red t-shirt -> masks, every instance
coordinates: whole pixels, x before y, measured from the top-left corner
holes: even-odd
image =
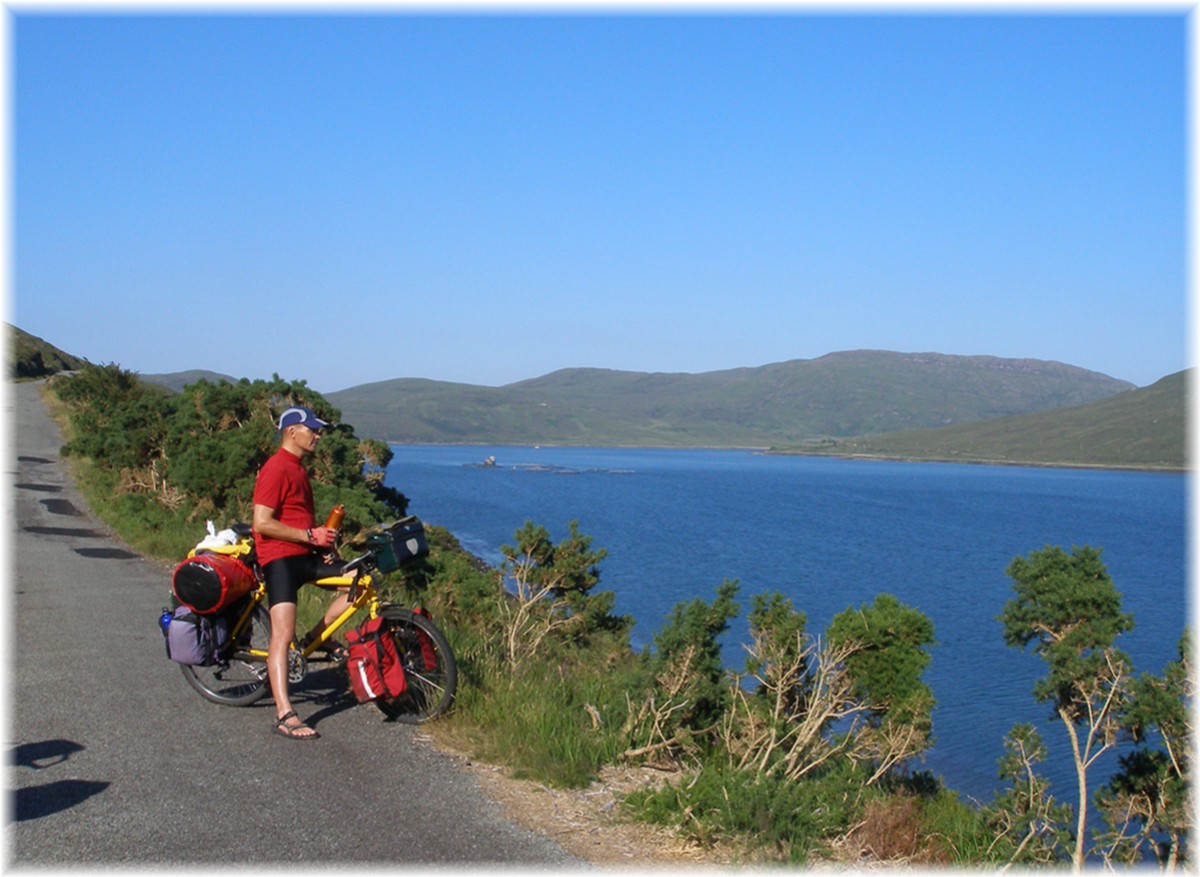
[[[298,456],[281,447],[262,467],[257,477],[252,503],[274,508],[274,518],[287,525],[303,530],[315,527],[315,513],[313,496],[309,477]],[[307,554],[311,549],[306,545],[272,538],[254,531],[257,556],[261,566],[281,557]]]

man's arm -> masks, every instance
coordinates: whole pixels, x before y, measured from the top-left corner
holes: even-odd
[[[309,531],[286,525],[274,517],[274,508],[255,503],[253,511],[253,526],[255,531],[270,538],[323,548],[332,548],[336,542],[337,530],[324,527],[315,527]]]

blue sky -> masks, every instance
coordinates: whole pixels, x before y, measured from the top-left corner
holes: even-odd
[[[617,14],[418,13],[398,8],[350,18],[326,14],[12,14],[12,323],[73,353],[148,374],[202,368],[236,376],[301,378],[322,392],[403,376],[499,385],[574,366],[698,373],[864,348],[1057,359],[1144,385],[1187,366],[1187,20],[1182,9],[1156,14],[956,14],[934,10],[828,15],[798,7],[753,16],[695,12]]]

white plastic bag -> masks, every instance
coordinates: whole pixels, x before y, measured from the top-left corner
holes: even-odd
[[[223,546],[227,546],[236,544],[238,540],[236,533],[231,529],[227,529],[217,532],[212,521],[206,521],[207,536],[196,545],[194,550]]]

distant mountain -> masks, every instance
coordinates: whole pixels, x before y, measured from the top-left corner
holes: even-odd
[[[969,462],[1018,463],[1180,469],[1188,466],[1187,402],[1192,369],[1168,376],[1148,387],[1131,390],[1086,405],[1059,410],[1011,416],[936,429],[906,431],[863,438],[831,441],[788,449],[795,452]]]
[[[1146,388],[1058,362],[861,350],[829,354],[820,358],[698,374],[630,372],[598,369],[568,369],[498,388],[405,378],[324,394],[360,436],[415,443],[576,444],[678,447],[771,447],[790,452],[973,461],[1182,468],[1187,464],[1186,393],[1190,371],[1171,375]],[[83,366],[87,362],[10,325],[14,377],[46,375]],[[142,380],[176,391],[200,380],[237,382],[236,378],[203,369],[167,374],[141,375]]]
[[[144,382],[163,386],[175,392],[179,392],[186,386],[203,380],[213,384],[224,382],[231,384],[238,384],[238,379],[222,374],[205,370],[187,370],[189,371],[161,374],[139,374],[139,378]]]
[[[14,326],[8,325],[12,345],[12,376],[18,378],[37,378],[80,368],[86,362],[80,358],[64,352],[38,337],[30,334]]]
[[[568,369],[498,388],[403,378],[325,394],[359,434],[397,442],[531,444],[580,444],[682,447],[765,447],[947,425],[1084,404],[1134,388],[1132,384],[1065,364],[1038,360],[864,350],[829,354],[819,358],[698,374],[633,372],[593,369]]]

